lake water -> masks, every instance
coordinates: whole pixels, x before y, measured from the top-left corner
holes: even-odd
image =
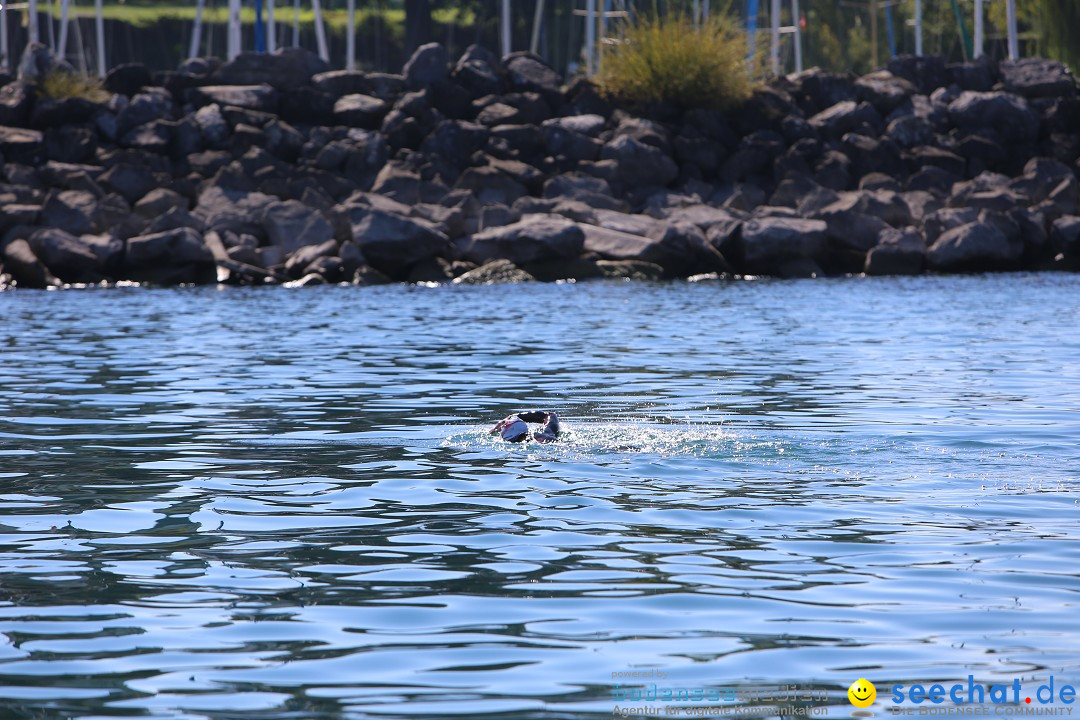
[[[611,718],[616,684],[760,690],[785,686],[822,689],[829,715],[848,716],[847,686],[861,676],[877,684],[879,717],[892,684],[945,681],[1002,682],[1080,681],[1080,275],[1016,274],[978,277],[463,287],[123,289],[0,293],[0,718]],[[564,418],[568,436],[557,445],[507,445],[489,438],[485,429],[511,410],[555,407]],[[617,673],[652,669],[663,679],[619,681]]]

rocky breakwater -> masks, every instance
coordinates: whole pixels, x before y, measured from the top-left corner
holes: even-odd
[[[39,46],[24,56],[18,78],[0,77],[0,237],[0,283],[31,287],[129,280],[156,283],[490,282],[614,277],[657,278],[719,273],[794,276],[1075,268],[1080,264],[1080,99],[1074,79],[1061,64],[1042,60],[946,65],[940,58],[900,58],[881,71],[857,78],[813,70],[762,85],[742,107],[730,112],[653,108],[643,117],[616,107],[585,79],[568,84],[536,57],[520,53],[501,58],[475,45],[454,62],[435,44],[419,48],[399,75],[333,70],[305,50],[185,62],[177,71],[152,74],[137,64],[112,70],[100,97],[46,97],[37,90],[40,76],[64,69]]]

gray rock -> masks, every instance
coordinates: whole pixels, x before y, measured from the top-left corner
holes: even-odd
[[[535,282],[536,278],[510,261],[502,259],[497,259],[484,264],[457,277],[453,280],[453,284],[480,285],[503,284],[530,282]]]
[[[1046,200],[1062,181],[1076,178],[1073,172],[1066,164],[1054,159],[1038,157],[1033,158],[1026,163],[1023,175],[1013,180],[1008,184],[1010,188],[1026,197],[1031,204],[1036,204]]]
[[[147,152],[166,154],[170,152],[175,127],[176,123],[169,121],[159,120],[134,128],[120,139],[120,144],[126,147]]]
[[[868,102],[882,115],[886,115],[891,112],[909,97],[917,92],[916,87],[910,82],[903,78],[898,77],[886,70],[882,70],[865,75],[856,80],[854,84],[854,90],[857,98],[862,101]]]
[[[53,275],[67,283],[94,283],[104,279],[98,268],[98,256],[79,238],[58,228],[43,228],[33,232],[28,241],[35,256],[41,260]]]
[[[519,222],[478,232],[463,243],[461,250],[464,258],[477,263],[485,263],[498,258],[507,259],[518,265],[522,265],[552,259],[577,257],[582,252],[585,236],[581,227],[576,223],[560,216],[526,215]]]
[[[211,104],[222,106],[229,105],[269,113],[276,113],[278,109],[278,92],[268,84],[263,85],[209,86],[204,86],[192,89],[191,94],[193,103],[199,107]]]
[[[0,155],[9,162],[20,163],[34,166],[40,163],[43,147],[43,136],[41,132],[36,130],[0,126]]]
[[[560,94],[561,78],[558,73],[537,56],[526,53],[513,53],[504,58],[504,62],[511,85],[514,89],[521,91],[533,91],[552,97],[556,97]]]
[[[598,137],[605,127],[605,120],[603,116],[596,114],[583,114],[549,119],[541,124],[545,127],[559,127],[592,138]]]
[[[306,246],[323,245],[334,237],[333,228],[320,212],[294,200],[286,201],[272,202],[264,207],[261,216],[261,220],[265,233],[271,244],[281,247],[287,253],[293,253]]]
[[[112,195],[99,199],[91,193],[84,191],[68,190],[50,193],[42,208],[41,221],[43,225],[65,230],[75,235],[99,233],[112,228],[124,221],[130,213],[123,200],[117,196]]]
[[[1037,140],[1039,133],[1039,118],[1024,99],[1016,95],[1002,92],[981,92],[966,91],[947,106],[950,119],[958,128],[970,131],[984,129],[992,132],[1004,142],[1032,143]]]
[[[889,228],[889,225],[879,218],[859,211],[857,208],[841,200],[815,214],[816,218],[825,221],[830,244],[836,247],[865,253],[877,244],[880,233]]]
[[[840,102],[820,112],[808,119],[809,125],[816,130],[832,137],[838,138],[847,133],[866,127],[879,132],[883,123],[880,113],[871,105],[866,102],[857,103],[851,100]]]
[[[549,154],[557,157],[561,156],[574,164],[596,160],[603,147],[602,143],[598,140],[558,123],[546,121],[541,128],[546,148]],[[628,138],[630,142],[634,141]],[[653,148],[649,149],[655,152]]]
[[[349,217],[352,233],[352,239],[372,266],[393,278],[405,277],[410,266],[432,257],[445,255],[449,247],[449,240],[434,224],[422,219],[406,217],[370,206],[354,205],[349,208]]]
[[[1054,220],[1051,226],[1050,238],[1056,250],[1069,258],[1080,258],[1080,216],[1068,215]]]
[[[327,93],[336,98],[353,94],[369,94],[372,90],[372,85],[364,72],[356,70],[333,70],[317,74],[312,77],[312,83],[319,90]]]
[[[133,209],[136,214],[149,219],[154,219],[175,210],[188,210],[188,200],[176,192],[165,188],[155,188],[142,196],[135,204]]]
[[[932,212],[924,218],[923,224],[927,241],[931,245],[936,242],[939,237],[948,231],[976,221],[978,217],[978,211],[971,208],[945,208]]]
[[[1029,98],[1060,97],[1070,97],[1076,95],[1076,80],[1064,64],[1057,61],[1038,58],[1022,58],[1024,59],[1002,61],[999,67],[1003,83],[1007,91]]]
[[[26,125],[29,120],[33,99],[33,92],[27,84],[17,81],[6,84],[0,90],[0,126],[12,126],[21,127]]]
[[[482,207],[479,221],[479,230],[484,230],[496,227],[500,227],[518,222],[522,216],[520,212],[504,205],[490,205]]]
[[[217,275],[213,255],[199,234],[187,227],[162,233],[138,236],[130,239],[124,263],[123,275],[129,279],[158,284],[202,283],[215,282]]]
[[[611,279],[620,279],[638,281],[653,281],[661,279],[664,274],[663,268],[655,264],[646,261],[632,260],[600,260],[595,264],[602,278]]]
[[[207,231],[246,233],[256,235],[263,235],[263,210],[277,200],[271,196],[261,193],[210,186],[200,194],[193,215],[204,223]]]
[[[222,65],[214,74],[214,80],[226,85],[255,85],[266,84],[281,90],[295,90],[309,84],[315,75],[330,70],[329,65],[313,53],[305,49],[294,47],[282,48],[271,54],[251,52],[243,52],[232,60]]]
[[[4,246],[2,255],[3,263],[3,269],[14,277],[16,283],[19,287],[34,288],[43,288],[60,285],[60,281],[56,279],[36,256],[27,241],[21,238],[16,238]]]
[[[927,253],[927,264],[931,269],[942,272],[975,272],[1016,269],[1024,250],[1022,240],[1011,240],[995,224],[988,222],[972,222],[947,231],[932,244]]]
[[[334,118],[337,123],[344,126],[371,129],[378,128],[389,108],[386,102],[377,98],[363,94],[350,94],[342,97],[334,103]]]
[[[338,243],[332,239],[316,245],[308,245],[300,248],[291,254],[285,266],[285,271],[291,278],[298,278],[313,271],[308,269],[313,262],[319,258],[336,256],[338,249]]]
[[[136,94],[127,105],[117,114],[117,134],[122,136],[137,127],[156,120],[173,119],[175,107],[171,94],[163,88],[152,88]]]
[[[751,219],[742,226],[742,232],[734,244],[734,257],[729,257],[742,272],[757,274],[780,274],[782,263],[793,260],[813,260],[824,252],[827,228],[825,221],[796,218],[767,217]]]
[[[678,177],[678,168],[674,161],[660,149],[644,143],[629,135],[620,135],[602,147],[601,158],[615,161],[618,165],[620,175],[626,187],[658,185],[666,186]]]
[[[866,257],[864,272],[868,275],[919,275],[923,270],[927,248],[925,241],[915,228],[909,227],[903,229],[887,228],[880,235],[878,244],[870,250]]]
[[[199,128],[204,142],[211,147],[220,147],[225,143],[230,133],[230,129],[221,112],[220,106],[216,104],[210,104],[202,107],[193,114],[195,122]]]
[[[440,43],[428,43],[417,48],[404,66],[403,71],[406,87],[412,90],[418,90],[445,81],[449,76],[449,57],[445,48]]]
[[[456,181],[455,188],[470,191],[481,205],[499,204],[511,206],[519,199],[528,195],[528,188],[508,174],[493,165],[467,168]]]
[[[147,166],[122,163],[113,166],[100,176],[99,182],[106,190],[120,194],[129,204],[134,203],[156,187],[158,183],[152,171]]]
[[[114,276],[120,266],[125,250],[125,242],[113,234],[107,232],[102,234],[90,235],[83,235],[79,237],[80,242],[96,256],[96,269],[106,276]]]

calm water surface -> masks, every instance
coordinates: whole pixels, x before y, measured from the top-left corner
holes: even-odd
[[[1004,275],[987,277],[776,282],[364,288],[23,291],[0,294],[0,718],[611,718],[615,672],[658,667],[673,686],[826,688],[831,715],[847,716],[846,687],[862,675],[879,687],[879,716],[891,684],[924,681],[1080,681],[1080,276]],[[509,410],[553,406],[566,417],[567,441],[553,446],[500,444],[485,429]]]

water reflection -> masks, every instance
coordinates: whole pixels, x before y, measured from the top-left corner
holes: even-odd
[[[1075,651],[1077,477],[1080,381],[1075,277],[1038,275],[859,282],[543,286],[513,290],[521,308],[507,313],[504,288],[346,288],[6,293],[0,300],[0,715],[15,717],[611,717],[611,672],[633,667],[662,666],[679,684],[742,687],[811,684],[829,689],[834,714],[846,715],[844,690],[860,674],[887,683],[955,678],[1080,677]],[[557,406],[570,431],[559,445],[507,445],[486,435],[487,422],[523,406]]]

